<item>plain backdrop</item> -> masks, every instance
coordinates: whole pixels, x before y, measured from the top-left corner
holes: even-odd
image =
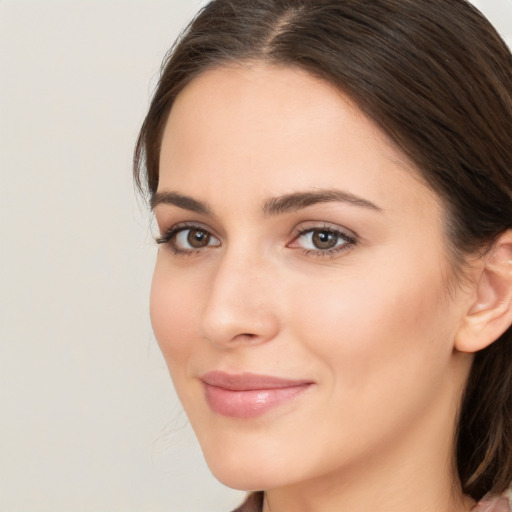
[[[134,142],[154,88],[163,54],[202,2],[192,0],[0,1],[0,499],[0,512],[228,512],[244,495],[221,486],[209,474],[175,394],[151,330],[148,311],[148,293],[155,251],[146,206],[136,198],[131,180],[131,159]],[[512,0],[481,0],[476,3],[497,26],[508,41],[512,43]]]

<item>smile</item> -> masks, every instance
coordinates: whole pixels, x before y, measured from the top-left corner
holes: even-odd
[[[271,409],[296,398],[308,389],[313,383],[309,381],[302,381],[283,379],[276,377],[244,373],[239,375],[234,375],[216,371],[205,374],[202,379],[205,389],[206,400],[212,411],[223,416],[239,418],[252,418],[260,415]]]

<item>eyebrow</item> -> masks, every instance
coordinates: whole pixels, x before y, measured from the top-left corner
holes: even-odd
[[[207,204],[184,195],[174,192],[157,192],[152,197],[150,203],[152,211],[159,205],[163,204],[176,206],[183,209],[197,213],[210,216],[212,215],[211,209]]]
[[[381,212],[381,208],[368,200],[364,199],[346,191],[334,189],[323,190],[302,192],[293,193],[270,199],[266,202],[263,208],[263,212],[265,216],[272,216],[296,211],[316,204],[323,203],[336,202],[347,203],[356,206],[370,209]]]
[[[346,203],[380,212],[382,209],[370,201],[345,191],[334,189],[328,189],[326,190],[310,191],[293,193],[269,199],[264,204],[262,211],[265,216],[275,216],[300,210],[316,204],[334,202]],[[162,204],[173,205],[183,209],[204,215],[213,216],[212,210],[208,204],[179,193],[166,191],[155,193],[151,199],[151,208],[153,209]]]

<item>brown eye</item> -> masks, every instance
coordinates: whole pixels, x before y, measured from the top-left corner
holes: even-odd
[[[312,243],[316,249],[323,250],[327,250],[335,247],[338,242],[340,237],[335,233],[331,231],[327,230],[318,230],[313,232],[312,237]]]
[[[200,229],[188,229],[187,241],[190,247],[197,249],[204,248],[210,244],[211,236],[208,232]]]
[[[345,249],[347,249],[355,245],[357,241],[355,237],[341,230],[327,227],[314,228],[301,230],[296,237],[288,247],[295,248],[300,248],[306,250],[308,255],[327,255],[331,256]]]
[[[174,249],[176,253],[183,253],[192,252],[208,248],[209,247],[216,247],[220,246],[220,241],[207,230],[200,227],[189,227],[181,228],[173,228],[163,236],[156,241],[159,243],[168,244]]]

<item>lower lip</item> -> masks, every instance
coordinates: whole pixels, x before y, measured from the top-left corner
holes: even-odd
[[[238,391],[205,384],[206,396],[207,401],[210,407],[214,412],[224,416],[238,418],[252,418],[260,415],[271,409],[296,398],[308,389],[311,384],[304,384],[293,386],[280,388],[262,389]]]

